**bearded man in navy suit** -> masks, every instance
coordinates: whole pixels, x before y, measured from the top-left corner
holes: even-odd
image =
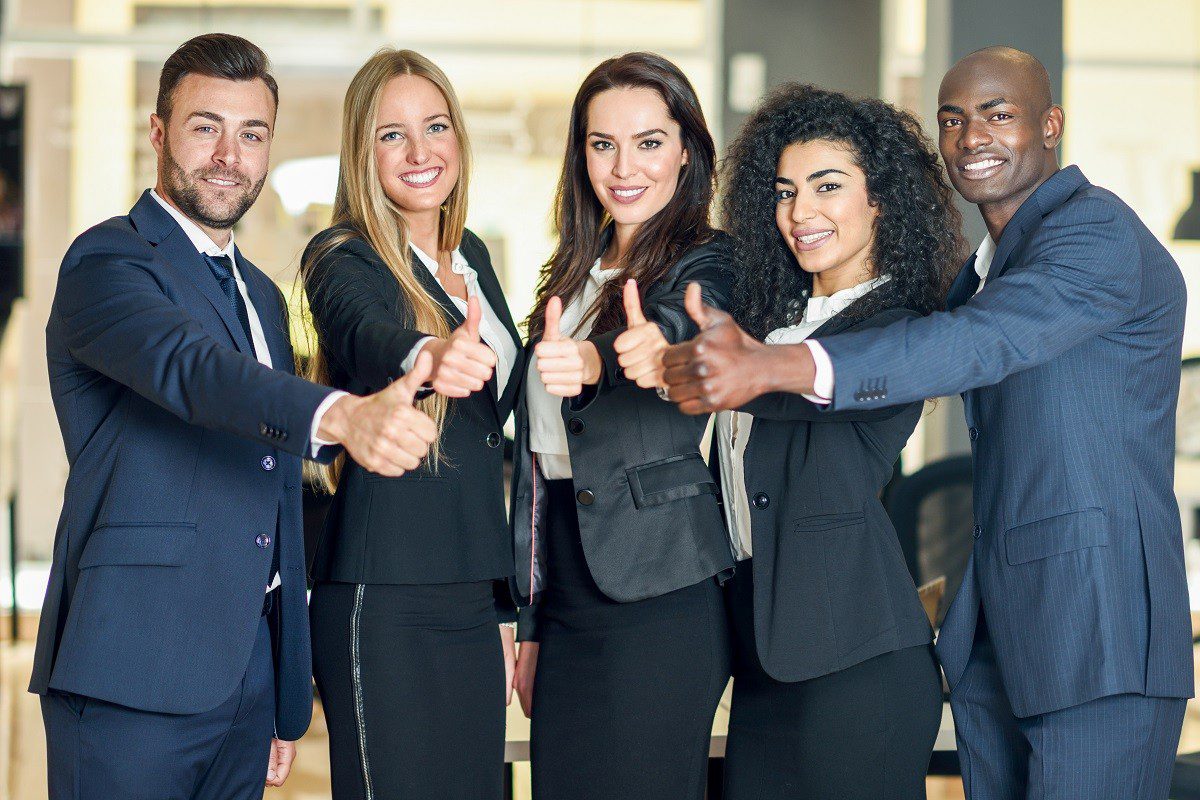
[[[70,465],[29,689],[40,694],[47,737],[50,797],[56,800],[239,800],[262,797],[265,785],[282,785],[312,712],[311,671],[301,519],[301,459],[329,460],[343,449],[371,471],[394,477],[419,465],[436,433],[431,419],[413,407],[413,396],[428,370],[427,362],[375,396],[355,397],[295,377],[285,306],[280,290],[234,246],[232,227],[255,201],[266,178],[278,93],[263,51],[242,38],[212,33],[185,42],[165,63],[149,137],[159,157],[157,186],[145,192],[128,215],[108,220],[80,235],[64,258],[46,332],[51,390]]]

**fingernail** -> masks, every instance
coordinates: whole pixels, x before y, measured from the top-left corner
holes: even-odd
[[[271,770],[268,774],[268,778],[271,780],[275,780],[277,776],[276,772]]]

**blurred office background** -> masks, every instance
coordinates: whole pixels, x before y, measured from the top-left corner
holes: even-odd
[[[450,75],[464,104],[476,152],[469,225],[488,242],[516,318],[525,317],[540,265],[553,247],[549,215],[571,97],[581,79],[600,59],[634,49],[654,50],[679,63],[697,88],[720,148],[731,140],[744,116],[770,86],[793,79],[886,98],[931,121],[940,77],[952,61],[981,46],[1012,43],[1041,57],[1068,112],[1063,162],[1080,164],[1090,179],[1122,195],[1177,258],[1191,289],[1185,356],[1200,356],[1200,60],[1200,0],[455,0],[0,0],[0,459],[0,637],[32,641],[67,470],[46,379],[43,332],[61,256],[74,236],[104,218],[125,212],[155,179],[155,157],[146,135],[161,63],[180,41],[214,30],[242,34],[264,47],[274,63],[281,97],[271,179],[236,231],[239,246],[295,300],[298,257],[309,237],[326,225],[333,196],[343,91],[358,66],[380,45],[411,47],[431,57]],[[23,697],[23,643],[0,649],[0,797],[42,797],[36,706]],[[1185,373],[1177,488],[1191,573],[1200,581],[1200,379]],[[905,475],[968,450],[960,404],[950,397],[928,412],[902,457]],[[298,767],[307,775],[287,795],[320,797],[320,748],[312,748]],[[968,208],[965,229],[974,244],[984,233],[976,212]]]

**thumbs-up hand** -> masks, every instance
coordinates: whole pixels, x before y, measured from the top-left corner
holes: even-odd
[[[663,378],[671,401],[676,403],[682,412],[695,415],[726,409],[736,409],[763,393],[763,379],[770,373],[770,366],[764,362],[770,348],[742,330],[728,313],[704,304],[699,285],[693,282],[686,289],[685,308],[689,316],[700,328],[699,334],[691,340],[668,348],[662,357],[664,366]]]
[[[466,320],[446,339],[435,339],[426,343],[422,349],[432,357],[432,386],[435,391],[447,397],[464,398],[475,392],[480,391],[491,377],[497,362],[496,356],[491,348],[481,342],[479,328],[482,312],[477,296],[469,295]]]
[[[342,444],[353,459],[369,471],[394,478],[419,466],[438,434],[436,426],[431,418],[413,406],[415,394],[432,373],[432,356],[421,351],[412,370],[402,378],[377,393],[366,397],[344,396],[333,404],[322,419],[319,434],[320,438]]]
[[[552,395],[563,397],[575,397],[581,393],[584,381],[586,364],[579,343],[563,335],[561,331],[562,302],[560,297],[554,296],[548,300],[545,312],[543,336],[535,346],[536,365],[546,390]]]
[[[626,378],[644,389],[664,386],[662,357],[669,344],[658,324],[647,320],[642,310],[641,302],[636,281],[630,278],[623,287],[623,299],[627,322],[626,330],[616,338],[613,345]]]

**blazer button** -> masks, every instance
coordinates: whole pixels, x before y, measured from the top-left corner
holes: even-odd
[[[571,418],[567,423],[567,430],[574,435],[579,435],[583,433],[585,429],[584,422],[579,418]]]
[[[974,539],[979,539],[983,530],[980,525],[974,525],[972,533]]]
[[[493,431],[487,434],[485,441],[489,448],[496,448],[500,446],[501,442],[501,437],[499,433]]]
[[[258,535],[255,540],[255,542],[260,548],[265,549],[271,544],[271,537],[264,533]]]
[[[969,430],[969,437],[971,441],[975,441],[978,439],[979,433],[978,429],[972,425]]]
[[[577,495],[577,500],[580,505],[589,506],[594,502],[595,498],[594,494],[591,490],[586,489],[578,491]]]
[[[261,460],[261,465],[264,471],[271,471],[275,469],[276,465],[276,459],[269,455],[263,457]]]
[[[753,497],[753,505],[760,510],[765,509],[769,506],[770,502],[768,495],[760,492]]]
[[[272,429],[264,423],[261,423],[259,429],[260,435],[265,436],[269,436]]]

